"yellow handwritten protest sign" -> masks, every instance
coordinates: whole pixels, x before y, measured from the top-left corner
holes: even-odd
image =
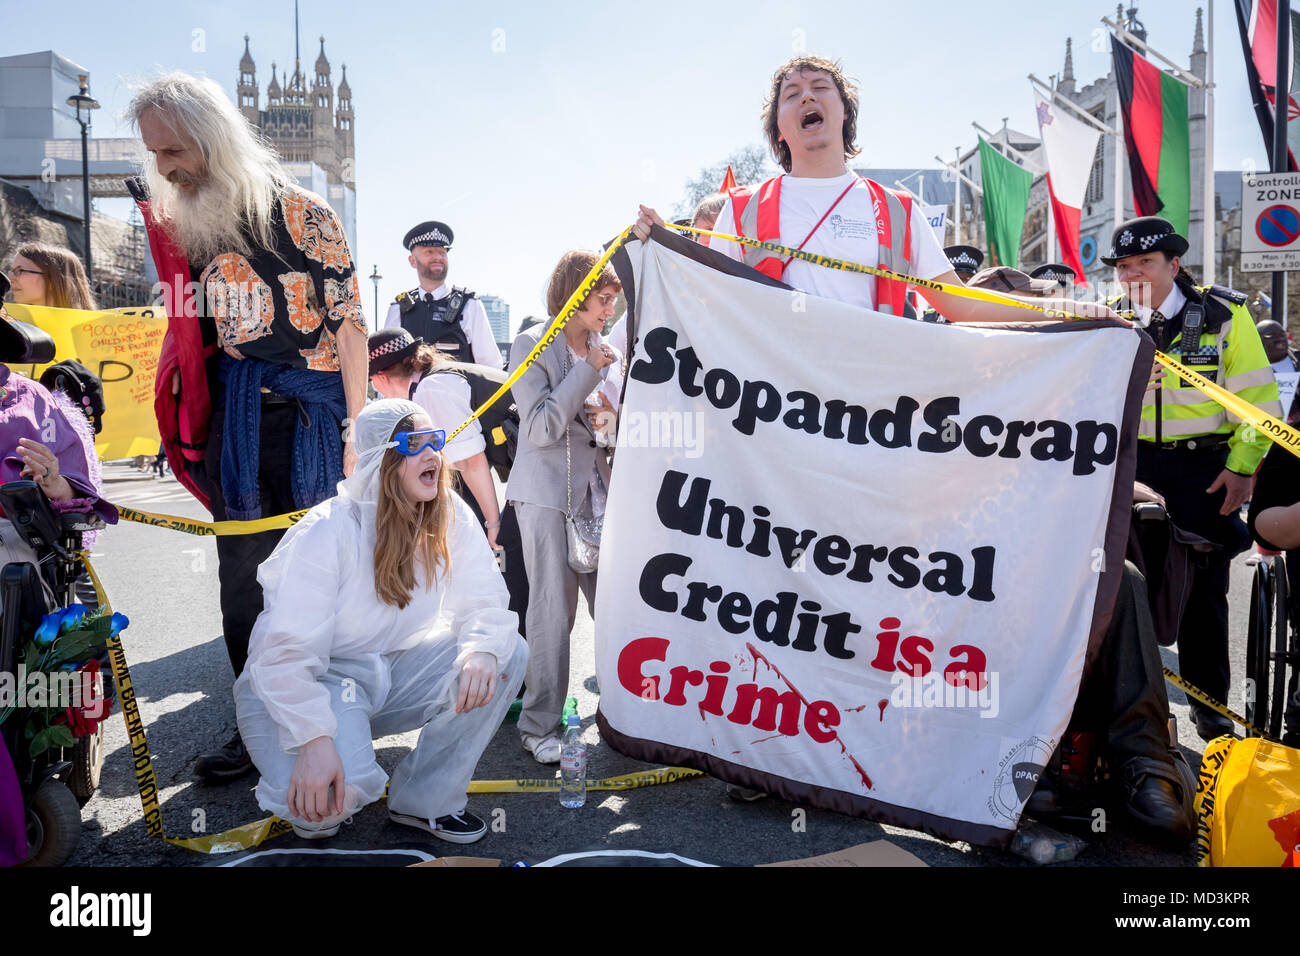
[[[89,311],[9,304],[4,307],[13,318],[33,324],[50,334],[56,344],[56,361],[75,358],[103,380],[105,408],[102,431],[96,437],[96,452],[102,460],[157,453],[160,439],[153,408],[155,376],[168,318],[162,308],[150,307]],[[48,366],[12,365],[12,370],[36,379]]]

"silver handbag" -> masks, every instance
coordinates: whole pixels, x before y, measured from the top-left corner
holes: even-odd
[[[570,437],[571,424],[566,426],[565,438],[568,479],[567,488],[568,506],[566,514],[566,531],[568,564],[575,573],[583,574],[595,572],[598,565],[600,541],[603,528],[603,517],[597,518],[589,512],[582,514],[575,513],[572,498],[572,471]],[[590,501],[589,496],[583,500]]]

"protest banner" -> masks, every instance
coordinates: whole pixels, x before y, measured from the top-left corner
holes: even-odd
[[[632,243],[619,266],[636,323],[602,543],[595,625],[601,739],[630,756],[688,766],[795,801],[980,844],[1004,844],[1069,719],[1087,656],[1102,639],[1122,571],[1135,461],[1136,417],[1153,356],[1151,344],[1118,323],[1051,322],[999,327],[942,326],[906,320],[799,293],[689,241],[658,231],[649,243]]]
[[[16,319],[34,324],[50,334],[56,345],[56,362],[75,358],[103,380],[105,408],[102,431],[95,436],[97,454],[102,460],[158,454],[160,439],[153,406],[155,375],[168,318],[161,308],[147,307],[92,311],[6,304],[6,310]],[[36,380],[47,366],[12,365],[13,369]]]

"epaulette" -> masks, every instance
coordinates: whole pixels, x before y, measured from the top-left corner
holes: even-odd
[[[408,291],[403,291],[395,297],[394,304],[398,305],[400,313],[407,313],[416,307],[417,300],[412,297]]]
[[[476,293],[473,291],[465,288],[457,287],[452,287],[452,293],[460,293],[464,299],[470,299],[475,297]]]
[[[1233,289],[1215,284],[1207,286],[1197,286],[1197,291],[1213,296],[1234,305],[1245,305],[1249,299],[1246,294]]]

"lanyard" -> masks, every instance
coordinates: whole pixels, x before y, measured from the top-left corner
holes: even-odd
[[[856,174],[853,179],[835,200],[796,249],[802,251],[804,247],[844,197],[859,181]],[[782,266],[782,276],[794,257],[790,255]]]

